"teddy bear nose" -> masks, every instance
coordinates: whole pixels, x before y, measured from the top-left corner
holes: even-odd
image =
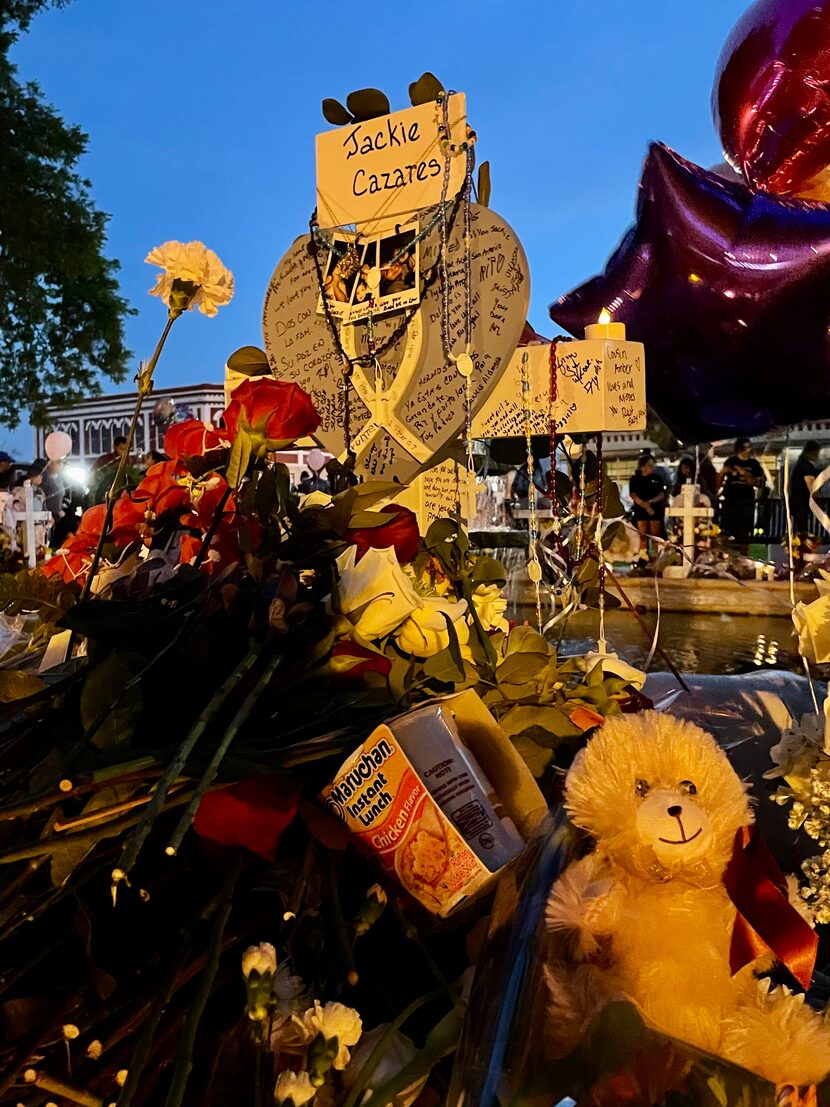
[[[682,813],[682,805],[673,805],[667,808],[667,812],[670,816],[675,817],[679,817]]]

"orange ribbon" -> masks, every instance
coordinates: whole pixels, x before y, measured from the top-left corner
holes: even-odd
[[[730,968],[733,975],[746,965],[771,951],[805,989],[809,988],[817,953],[818,935],[788,901],[786,879],[755,826],[745,826],[737,832],[731,857],[724,875],[724,886],[737,911],[730,947]]]

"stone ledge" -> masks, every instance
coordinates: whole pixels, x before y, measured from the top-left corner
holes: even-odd
[[[790,617],[789,582],[771,582],[694,579],[674,580],[661,578],[657,581],[661,610],[669,612],[698,612],[735,615],[755,615]],[[620,584],[631,603],[640,610],[657,611],[657,594],[654,577],[620,577]],[[817,598],[816,586],[810,583],[797,583],[795,587],[796,601],[809,602]],[[532,584],[524,582],[518,587],[518,604],[532,604],[536,602]],[[620,594],[609,574],[608,591],[613,594]]]

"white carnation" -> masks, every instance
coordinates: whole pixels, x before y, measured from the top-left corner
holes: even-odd
[[[362,1020],[355,1010],[337,1002],[328,1002],[324,1006],[316,999],[314,1005],[301,1017],[310,1039],[320,1034],[327,1040],[336,1039],[338,1043],[338,1052],[333,1062],[333,1068],[342,1071],[349,1062],[350,1057],[349,1048],[357,1043],[362,1033]]]
[[[172,240],[152,249],[144,261],[158,266],[163,269],[150,293],[160,297],[169,308],[175,281],[186,281],[198,287],[188,306],[188,310],[197,307],[205,315],[211,317],[216,315],[219,307],[231,302],[234,290],[233,274],[224,266],[216,254],[198,241],[183,243]]]

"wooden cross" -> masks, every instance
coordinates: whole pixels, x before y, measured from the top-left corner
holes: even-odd
[[[695,500],[700,488],[696,485],[691,483],[687,483],[682,486],[679,495],[674,497],[671,507],[666,511],[668,516],[681,519],[683,526],[683,538],[682,549],[683,553],[682,568],[682,576],[687,578],[695,561],[695,530],[698,520],[712,517],[713,511],[712,507],[696,506]]]
[[[53,520],[51,512],[40,510],[35,510],[34,501],[34,490],[30,480],[26,480],[24,484],[24,511],[14,511],[15,523],[24,523],[23,538],[23,552],[26,557],[30,568],[36,568],[37,557],[36,524],[42,523],[48,526]]]

